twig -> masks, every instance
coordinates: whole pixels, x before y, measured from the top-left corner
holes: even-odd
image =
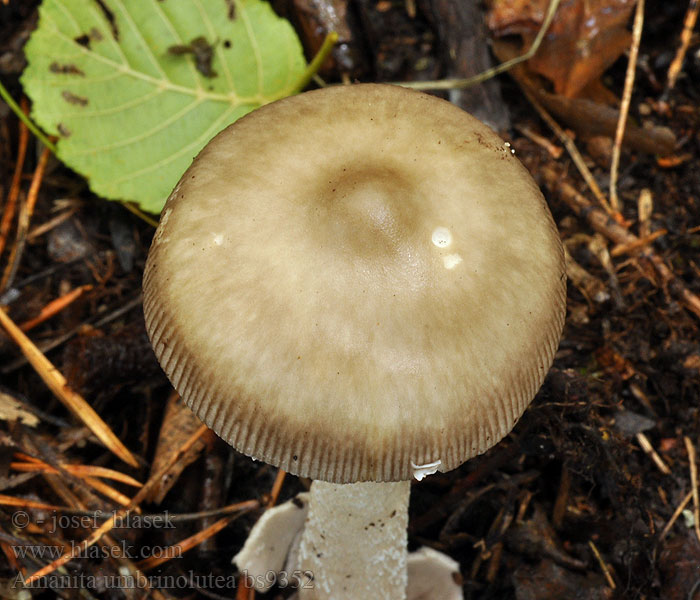
[[[676,509],[666,525],[659,535],[659,540],[663,540],[677,520],[683,511],[691,500],[693,496],[693,491],[688,492]]]
[[[516,127],[520,132],[531,140],[545,149],[549,153],[552,158],[557,159],[561,157],[563,151],[561,147],[554,144],[549,140],[543,136],[538,134],[530,129],[529,127],[516,125]]]
[[[530,102],[537,111],[540,116],[554,132],[566,148],[580,174],[598,202],[608,214],[612,214],[613,212],[606,198],[586,164],[584,159],[571,137],[566,133],[538,100],[533,93],[528,90],[526,85],[522,85],[521,88]]]
[[[492,78],[533,57],[539,48],[545,35],[551,24],[561,0],[550,0],[543,22],[530,48],[521,55],[506,61],[494,67],[474,76],[468,78],[448,79],[428,81],[397,82],[396,85],[417,90],[443,90],[462,89],[476,85]]]
[[[657,467],[663,474],[668,475],[672,472],[670,469],[656,451],[647,437],[641,432],[637,432],[636,438],[641,448],[652,460]]]
[[[694,509],[694,526],[697,539],[700,541],[700,499],[698,487],[698,479],[696,457],[696,451],[689,437],[684,436],[684,441],[689,461],[691,483],[691,487]]]
[[[669,67],[667,78],[667,85],[664,93],[664,97],[668,96],[675,86],[676,82],[681,70],[683,62],[689,46],[700,9],[700,0],[690,0],[689,6],[684,21],[684,27],[681,36],[681,44],[674,58]]]
[[[414,19],[417,13],[416,0],[405,0],[405,9],[407,14],[409,18]]]
[[[168,522],[183,522],[199,520],[211,517],[220,517],[243,510],[259,508],[260,504],[258,500],[250,500],[232,504],[211,510],[188,513],[145,513],[141,513],[142,517],[152,519],[164,519],[166,514]],[[65,506],[49,504],[28,499],[0,494],[0,506],[11,506],[48,511],[54,511],[72,515],[87,516],[94,521],[105,521],[112,515],[96,510],[83,510]]]
[[[134,467],[138,467],[138,461],[90,405],[76,392],[69,387],[64,376],[41,352],[2,309],[0,309],[0,323],[20,349],[37,373],[60,401],[82,422],[90,429],[103,444],[123,461]]]
[[[126,495],[96,478],[90,477],[82,477],[83,481],[97,492],[118,505],[127,506],[130,502],[130,498]]]
[[[485,578],[488,583],[492,584],[495,580],[498,574],[501,564],[501,560],[503,552],[503,542],[497,542],[490,548],[491,556],[488,564]]]
[[[8,259],[8,263],[0,283],[0,290],[4,290],[13,280],[22,257],[26,241],[26,237],[33,212],[38,198],[38,194],[50,154],[49,148],[44,148],[34,173],[26,201],[21,209],[17,229],[16,242],[11,251]]]
[[[121,520],[145,498],[153,487],[161,483],[161,478],[165,475],[175,462],[177,462],[208,429],[206,425],[202,425],[196,432],[189,437],[176,453],[174,453],[158,472],[154,473],[139,491],[132,499],[129,505],[117,511],[89,536],[79,544],[72,544],[72,550],[37,571],[25,580],[25,585],[29,586],[33,582],[47,575],[61,567],[74,558],[76,558],[88,548],[94,544],[113,528],[118,520]]]
[[[132,477],[128,475],[115,470],[104,467],[93,465],[86,465],[65,463],[61,463],[60,467],[66,471],[78,477],[97,477],[117,481],[133,487],[142,487],[143,484]],[[15,458],[25,462],[10,462],[10,468],[20,471],[28,472],[33,471],[42,471],[50,473],[59,473],[58,469],[39,459],[19,453],[15,453]]]
[[[180,558],[184,552],[187,552],[223,529],[233,521],[246,512],[257,508],[260,504],[255,500],[251,500],[246,503],[241,503],[242,507],[237,514],[227,516],[218,520],[211,525],[193,535],[186,538],[164,549],[156,555],[150,557],[138,562],[136,566],[142,570],[148,570],[160,565],[174,558]]]
[[[86,292],[92,290],[93,286],[88,284],[76,288],[45,305],[37,316],[19,325],[22,331],[26,332],[54,316],[64,309]]]
[[[589,545],[599,563],[608,584],[611,589],[616,589],[616,585],[608,566],[600,554],[596,546],[592,540],[589,540]]]
[[[71,330],[55,339],[37,346],[40,352],[45,353],[55,349],[78,334],[86,324],[91,324],[98,329],[111,322],[119,318],[128,312],[142,306],[142,298],[140,292],[137,296],[124,303],[118,308],[96,321],[93,316]],[[0,368],[0,374],[5,375],[12,372],[21,367],[28,362],[26,355],[15,360]]]
[[[617,182],[622,142],[624,135],[630,105],[636,70],[637,60],[644,20],[644,0],[637,0],[637,3],[633,27],[633,37],[630,49],[623,94],[612,154],[610,173],[610,204],[613,211],[620,212],[620,205],[617,190]]]
[[[631,254],[639,251],[644,248],[649,246],[652,242],[668,233],[667,229],[660,229],[644,237],[640,237],[635,240],[625,244],[618,244],[612,248],[611,253],[610,251],[611,256],[616,257],[626,254]]]
[[[7,506],[14,506],[23,508],[43,510],[46,511],[54,511],[65,510],[69,511],[74,509],[65,508],[55,505],[45,503],[23,498],[18,498],[11,496],[0,494],[0,505]]]
[[[8,194],[0,224],[0,256],[5,248],[7,238],[16,209],[16,205],[20,190],[21,178],[25,160],[28,141],[28,129],[24,123],[20,121],[17,159],[10,188]]]
[[[254,600],[254,589],[249,587],[248,587],[245,576],[240,576],[235,600]]]
[[[566,465],[562,465],[561,472],[560,483],[552,513],[552,524],[556,529],[560,529],[563,523],[569,499],[570,487],[571,480],[570,473]]]
[[[643,188],[638,195],[637,205],[638,235],[642,240],[651,234],[651,219],[653,212],[654,205],[652,191],[648,188]]]
[[[283,484],[285,479],[286,473],[283,469],[279,469],[268,499],[267,504],[266,503],[267,508],[273,507],[276,503]]]
[[[601,233],[617,244],[639,244],[639,238],[614,221],[600,209],[593,205],[569,183],[561,180],[561,176],[551,166],[547,166],[542,169],[542,174],[548,186],[558,192],[563,200],[575,214],[586,219],[593,229]],[[663,284],[672,288],[685,308],[700,319],[700,298],[696,295],[680,280],[675,275],[659,256],[654,253],[652,249],[647,248],[639,255],[650,262]],[[658,286],[659,282],[652,280],[653,284]]]
[[[34,227],[27,235],[27,240],[32,241],[50,231],[75,214],[78,209],[78,205],[74,205],[58,215],[43,223]]]
[[[564,248],[566,275],[572,283],[583,295],[592,307],[594,302],[601,303],[609,299],[610,294],[602,280],[590,273],[578,264],[571,255],[566,242]]]

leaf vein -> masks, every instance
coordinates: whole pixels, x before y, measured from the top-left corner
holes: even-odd
[[[263,75],[263,70],[262,59],[259,47],[250,23],[249,17],[245,8],[240,0],[234,0],[237,12],[240,14],[244,24],[247,36],[253,50],[256,63],[257,79],[258,84],[257,88],[259,96],[264,97],[262,89]]]
[[[182,148],[159,162],[152,164],[137,171],[132,172],[121,177],[110,181],[104,182],[108,185],[114,185],[126,180],[134,178],[162,167],[179,158],[180,156],[189,152],[194,148],[200,146],[204,140],[208,140],[219,128],[219,124],[229,116],[237,107],[230,106],[226,109],[205,131],[192,142]]]
[[[156,2],[155,6],[158,13],[166,27],[170,30],[171,34],[178,44],[185,44],[185,42],[177,32],[169,16],[164,11],[158,2]],[[197,89],[203,89],[201,83],[201,79],[192,61],[187,60],[188,67],[196,83]]]
[[[204,101],[196,100],[172,115],[168,118],[161,121],[154,127],[135,136],[117,141],[112,144],[90,148],[81,152],[75,152],[71,156],[79,156],[87,154],[97,153],[127,146],[144,139],[150,137],[168,127],[170,125],[180,119]]]
[[[103,109],[91,110],[87,110],[79,112],[68,113],[64,113],[65,118],[89,118],[105,116],[118,113],[135,107],[146,102],[151,99],[163,93],[163,90],[156,89],[122,104]]]
[[[111,33],[111,29],[103,14],[98,11],[92,3],[90,6],[90,11],[97,23],[106,26],[110,33],[106,33],[104,37],[116,50],[117,54],[121,57],[122,61],[121,65],[131,68],[130,64],[120,45]],[[87,52],[96,56],[103,56],[98,53],[90,50],[82,46],[78,46],[85,52]]]
[[[81,29],[76,19],[60,0],[55,0],[55,4],[74,26],[76,32],[81,33]],[[52,19],[47,11],[42,13],[42,17],[48,18],[46,19],[53,24],[56,30],[59,30],[58,23]]]
[[[151,48],[145,39],[142,32],[132,18],[131,15],[124,5],[121,0],[112,0],[118,5],[123,17],[137,37],[141,46],[151,62],[160,73],[163,80],[170,81],[162,67],[155,56]]]
[[[88,58],[110,66],[125,75],[145,81],[161,89],[167,90],[208,100],[229,103],[234,105],[249,104],[264,104],[267,100],[264,96],[258,95],[247,97],[240,97],[233,93],[225,94],[214,93],[178,85],[167,79],[159,79],[135,69],[129,65],[114,62],[113,60],[96,53],[80,47],[81,52]],[[56,32],[55,35],[62,38],[67,41],[73,41],[62,32]]]
[[[226,78],[227,87],[235,93],[235,88],[229,68],[228,63],[225,59],[221,44],[217,43],[216,46],[215,51],[221,63],[224,74]],[[212,38],[212,43],[216,43],[216,36],[216,31],[201,3],[199,0],[193,0],[193,1],[201,15],[204,25],[207,29],[208,33]]]

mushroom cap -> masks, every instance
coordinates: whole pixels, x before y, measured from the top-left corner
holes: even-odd
[[[508,146],[485,125],[443,99],[393,86],[365,84],[311,91],[261,107],[222,131],[201,151],[169,197],[151,247],[144,278],[144,308],[148,333],[163,369],[191,409],[222,438],[243,453],[299,475],[334,482],[407,480],[429,462],[444,472],[491,447],[507,434],[535,395],[554,357],[565,316],[565,273],[562,246],[548,207],[536,184]]]

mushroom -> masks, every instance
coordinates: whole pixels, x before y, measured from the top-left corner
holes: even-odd
[[[192,410],[227,442],[244,454],[314,480],[300,551],[301,569],[314,572],[313,589],[300,589],[300,598],[404,598],[406,582],[406,528],[410,478],[452,469],[493,446],[510,431],[537,391],[553,359],[564,322],[565,282],[563,251],[553,219],[536,184],[505,143],[486,126],[445,100],[390,85],[362,84],[311,91],[264,106],[223,130],[201,151],[169,197],[153,241],[144,276],[144,307],[148,333],[163,369]]]

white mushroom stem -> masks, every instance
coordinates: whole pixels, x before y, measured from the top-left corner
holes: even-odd
[[[410,482],[337,484],[315,481],[311,488],[309,510],[299,553],[302,570],[313,572],[313,589],[300,589],[300,600],[355,600],[359,598],[374,598],[384,600],[404,600],[406,596],[407,576],[407,531]]]

